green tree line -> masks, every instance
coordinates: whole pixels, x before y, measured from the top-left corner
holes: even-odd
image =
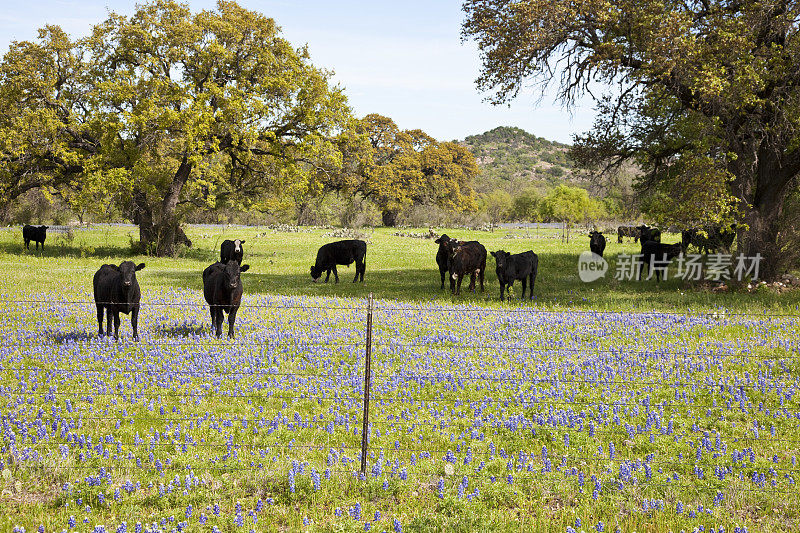
[[[342,88],[330,85],[330,73],[313,65],[307,49],[294,47],[282,37],[274,20],[227,0],[219,0],[216,10],[193,13],[188,5],[169,0],[155,0],[138,6],[130,17],[112,13],[87,36],[72,40],[59,26],[42,27],[35,41],[13,42],[0,63],[0,214],[7,217],[18,199],[35,190],[78,213],[108,216],[112,212],[138,225],[141,246],[151,254],[170,255],[184,238],[180,224],[196,212],[223,209],[269,213],[306,203],[328,192],[359,197],[375,204],[387,224],[393,224],[399,211],[415,203],[426,203],[457,212],[476,210],[477,203],[470,184],[478,171],[472,154],[459,144],[438,142],[420,130],[400,130],[391,119],[377,115],[354,118]]]

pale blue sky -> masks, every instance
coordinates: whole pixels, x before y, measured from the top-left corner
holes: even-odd
[[[297,46],[307,43],[315,65],[335,71],[335,81],[344,86],[351,105],[359,116],[374,112],[391,117],[402,128],[420,128],[440,140],[461,139],[502,125],[520,127],[538,136],[569,143],[573,134],[583,132],[591,126],[594,114],[588,101],[571,112],[564,109],[549,95],[540,100],[538,90],[532,89],[519,96],[511,106],[491,106],[476,89],[474,82],[479,73],[480,63],[476,47],[471,43],[460,43],[460,31],[463,14],[459,0],[408,0],[404,2],[349,0],[239,0],[240,5],[263,13],[275,19],[288,40]],[[137,2],[130,0],[0,0],[0,50],[5,51],[12,40],[35,39],[37,29],[46,24],[58,24],[74,37],[87,34],[92,24],[102,21],[110,10],[125,14],[131,14]],[[193,10],[214,8],[216,0],[191,0]]]

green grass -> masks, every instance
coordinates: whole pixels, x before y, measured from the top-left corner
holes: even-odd
[[[97,229],[75,232],[72,240],[54,233],[49,236],[44,252],[23,251],[20,228],[10,228],[0,231],[0,263],[5,267],[7,283],[33,289],[50,289],[55,279],[70,287],[91,288],[91,276],[101,264],[129,259],[146,262],[149,266],[138,276],[142,287],[168,287],[202,290],[201,271],[218,257],[219,244],[226,238],[245,238],[245,260],[252,268],[243,278],[246,292],[289,295],[332,296],[363,298],[371,292],[377,298],[419,302],[442,301],[465,301],[495,306],[501,305],[493,258],[488,256],[484,293],[469,294],[464,283],[461,297],[452,298],[447,290],[441,292],[435,257],[437,246],[432,240],[394,236],[395,230],[384,228],[363,230],[369,238],[365,284],[353,284],[354,267],[340,267],[340,284],[311,283],[309,272],[319,246],[336,238],[326,235],[330,230],[307,230],[296,233],[277,233],[265,228],[229,228],[225,230],[191,226],[187,232],[194,246],[183,250],[180,258],[131,257],[129,242],[139,237],[134,227],[101,227]],[[628,241],[617,245],[615,237],[609,235],[605,256],[612,261],[606,277],[592,283],[582,283],[578,276],[577,257],[588,248],[588,237],[577,232],[567,245],[561,241],[556,230],[499,230],[494,232],[472,231],[445,228],[438,231],[463,240],[480,240],[489,251],[502,249],[515,253],[531,249],[539,255],[539,270],[533,302],[515,300],[507,305],[572,310],[693,312],[719,309],[742,313],[800,313],[800,291],[779,294],[767,288],[750,293],[742,287],[719,293],[712,292],[710,284],[671,279],[664,282],[614,280],[614,258],[621,253],[634,254],[639,252],[639,245]],[[680,236],[664,234],[662,242],[677,242]],[[428,230],[401,230],[405,232],[424,233]],[[517,297],[522,285],[514,284]],[[529,238],[505,238],[510,235]]]
[[[93,531],[95,524],[149,524],[174,517],[165,530],[177,527],[190,503],[194,507],[188,530],[257,531],[361,531],[377,510],[382,515],[371,531],[390,531],[396,517],[405,531],[563,531],[579,517],[586,532],[602,520],[606,531],[674,531],[745,525],[752,531],[796,531],[800,526],[800,496],[783,477],[775,477],[778,491],[756,488],[746,475],[775,468],[797,477],[791,458],[797,454],[800,327],[796,318],[769,318],[770,314],[798,315],[798,291],[779,294],[767,289],[718,293],[677,280],[638,282],[607,279],[584,285],[577,277],[577,255],[589,246],[583,234],[564,245],[554,232],[531,233],[528,238],[504,238],[524,231],[472,232],[446,228],[448,235],[482,241],[489,250],[536,251],[541,265],[533,301],[501,303],[492,259],[487,263],[486,292],[453,297],[440,289],[432,240],[394,236],[391,229],[370,230],[365,284],[351,283],[355,268],[340,268],[340,284],[312,284],[308,271],[319,245],[334,240],[325,229],[281,234],[264,228],[188,229],[194,246],[175,258],[130,257],[129,244],[134,228],[101,227],[65,237],[50,235],[45,252],[23,251],[19,228],[0,231],[0,300],[91,301],[91,278],[100,264],[130,259],[148,264],[137,276],[142,287],[141,343],[132,343],[125,315],[120,342],[95,340],[96,320],[90,304],[5,304],[0,323],[0,414],[17,434],[17,453],[27,446],[42,453],[40,462],[20,461],[3,452],[0,482],[0,531],[10,531],[16,525],[60,532],[75,515],[77,531]],[[223,238],[245,238],[245,298],[234,341],[210,338],[199,273],[216,257]],[[363,481],[351,476],[359,458],[365,298],[371,291],[375,298],[370,468],[382,450],[408,472],[408,481],[383,473]],[[27,435],[36,434],[37,421],[57,416],[76,424],[68,431],[98,440],[111,436],[121,447],[105,446],[115,458],[77,458],[79,450],[57,434],[36,444],[18,439],[25,421]],[[513,484],[506,483],[508,461],[499,450],[540,455],[545,445],[555,468],[561,461],[586,473],[582,494],[574,476],[541,475],[542,457],[532,460],[533,471],[513,471]],[[345,444],[349,464],[336,463],[333,476],[316,491],[307,472],[297,476],[293,493],[287,477],[293,459],[323,472],[332,445]],[[623,459],[639,460],[653,453],[653,480],[616,487],[612,481]],[[695,447],[705,432],[720,433],[725,450],[719,457],[703,454],[704,480],[693,478]],[[549,417],[599,416],[599,403],[608,407],[607,423],[594,434],[547,421]],[[674,434],[628,434],[624,424],[644,425],[653,417],[674,423]],[[160,496],[158,486],[186,473],[189,465],[201,484]],[[689,318],[576,313],[571,311],[665,311],[697,314]],[[113,481],[95,488],[85,480],[102,466],[111,468]],[[638,252],[638,245],[609,241],[605,257]],[[718,488],[726,498],[710,515],[687,516],[700,505],[711,508]],[[457,495],[462,476],[481,493],[470,501]],[[129,478],[142,487],[114,502],[111,496]],[[731,452],[752,447],[756,462],[733,463]],[[247,514],[260,500],[270,499],[253,527]],[[330,434],[319,418],[349,417]],[[242,505],[245,527],[236,529],[231,519],[237,502]],[[667,510],[640,512],[643,501],[662,500]],[[564,311],[555,315],[492,312],[519,309]],[[457,453],[452,476],[445,471],[444,449]],[[734,469],[723,482],[713,476],[717,464]],[[602,490],[592,499],[591,474],[602,478]],[[350,519],[347,509],[357,503],[363,507],[361,520]],[[536,429],[513,427],[516,416],[524,417]],[[410,450],[434,450],[411,464]],[[154,470],[155,459],[170,463],[163,476]],[[253,420],[284,420],[271,430]],[[470,465],[463,462],[466,445],[476,453]],[[148,447],[154,430],[169,436]],[[752,439],[753,420],[759,423],[761,439]],[[742,409],[733,397],[741,392],[747,394]],[[444,478],[444,497],[438,497],[438,478]],[[688,509],[679,516],[674,509],[680,500]],[[607,457],[611,442],[616,444],[616,458]],[[210,518],[202,527],[197,520],[201,512]],[[491,458],[485,454],[491,442],[497,449]]]

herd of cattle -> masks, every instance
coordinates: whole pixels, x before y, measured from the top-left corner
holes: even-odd
[[[655,261],[669,261],[687,251],[690,246],[695,246],[702,253],[714,253],[720,250],[729,250],[735,238],[735,225],[725,228],[718,226],[706,226],[702,228],[692,228],[681,231],[681,241],[673,244],[661,244],[661,232],[658,228],[643,225],[639,226],[619,226],[617,230],[618,243],[622,243],[625,236],[641,243],[641,250],[638,259],[641,264],[639,271],[639,280],[646,264],[649,271],[655,273],[656,281],[660,281],[660,270],[654,270]],[[590,239],[590,251],[602,257],[606,244],[606,238],[599,232],[593,231],[589,233]]]
[[[94,297],[97,309],[98,332],[102,337],[104,317],[107,323],[105,334],[118,338],[121,313],[130,314],[134,340],[138,338],[137,326],[141,292],[135,273],[146,267],[144,263],[136,265],[130,261],[124,261],[119,265],[103,264],[95,274],[93,280]],[[243,293],[241,274],[251,268],[246,264],[242,264],[244,240],[223,240],[220,249],[220,260],[206,267],[202,273],[204,298],[209,305],[213,331],[218,337],[222,335],[223,314],[228,314],[228,337],[234,338],[234,324]],[[625,236],[640,242],[642,247],[639,261],[653,271],[655,261],[672,259],[693,246],[707,253],[730,248],[735,236],[735,228],[705,227],[682,231],[681,243],[661,244],[661,230],[644,225],[639,226],[619,226],[617,233],[620,244]],[[475,292],[477,280],[483,293],[487,254],[486,248],[479,241],[460,241],[445,234],[435,240],[438,247],[436,258],[440,273],[442,290],[445,286],[445,277],[449,278],[450,292],[459,296],[464,277],[470,276],[469,290]],[[353,282],[365,280],[367,244],[362,240],[344,240],[326,244],[319,248],[314,265],[310,269],[312,281],[317,282],[325,271],[325,283],[329,280],[332,271],[338,284],[337,265],[355,264],[356,273]],[[500,250],[491,252],[496,262],[496,273],[500,286],[500,299],[504,301],[506,292],[518,279],[522,284],[521,299],[527,290],[531,300],[538,269],[538,255],[531,250],[516,254]],[[31,240],[44,248],[47,226],[26,226],[22,227],[26,250]],[[602,257],[606,246],[606,238],[599,232],[593,231],[589,234],[591,251]],[[657,281],[660,272],[655,271]]]

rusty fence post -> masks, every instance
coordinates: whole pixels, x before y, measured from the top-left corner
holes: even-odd
[[[372,341],[372,324],[373,302],[373,294],[370,293],[368,299],[366,333],[365,366],[364,379],[362,430],[361,461],[361,474],[366,475],[369,422],[369,405],[371,381],[371,363]]]

